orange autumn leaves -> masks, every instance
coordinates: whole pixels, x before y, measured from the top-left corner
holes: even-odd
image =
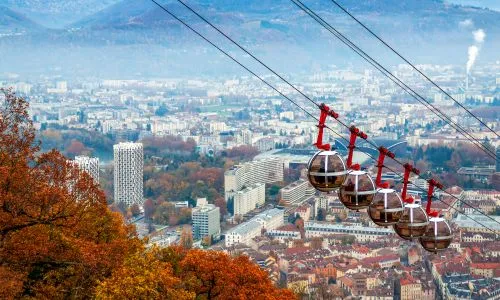
[[[296,299],[291,291],[276,288],[268,278],[266,273],[246,257],[241,256],[233,258],[222,252],[213,251],[193,250],[186,251],[181,248],[174,247],[165,249],[159,249],[155,248],[139,255],[133,257],[121,268],[99,286],[97,290],[97,298],[102,299],[240,299]]]
[[[9,91],[0,90],[0,299],[32,298],[37,299],[91,299],[95,298],[108,299],[221,299],[234,299],[289,299],[294,297],[288,290],[280,290],[273,286],[264,272],[245,258],[231,258],[222,253],[193,250],[187,252],[179,248],[156,249],[146,250],[144,242],[138,239],[133,228],[124,224],[122,216],[109,210],[104,194],[88,174],[81,172],[62,155],[56,151],[40,154],[34,128],[27,113],[28,103]]]
[[[120,216],[109,210],[103,193],[88,174],[83,174],[70,163],[57,150],[42,154],[38,153],[38,145],[35,139],[35,132],[27,113],[27,103],[9,92],[3,92],[0,110],[0,274],[2,286],[7,288],[0,288],[0,298],[18,298],[23,297],[46,298],[80,298],[91,297],[97,284],[122,263],[126,256],[143,248],[142,242],[134,236],[133,228],[125,226]]]

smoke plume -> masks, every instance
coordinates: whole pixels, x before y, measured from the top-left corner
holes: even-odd
[[[473,33],[474,39],[476,43],[483,43],[486,35],[483,29],[479,29],[475,31],[473,31]]]
[[[474,64],[476,59],[479,52],[479,48],[477,46],[473,45],[474,46],[469,46],[468,51],[468,59],[466,69],[467,69],[467,73],[469,73],[471,69]]]
[[[486,35],[483,29],[480,29],[473,31],[472,34],[474,38],[474,45],[469,46],[468,49],[468,59],[466,67],[467,71],[467,73],[469,73],[475,62],[480,51],[482,45],[485,39]]]

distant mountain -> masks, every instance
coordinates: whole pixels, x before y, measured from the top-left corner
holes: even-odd
[[[107,7],[120,1],[121,0],[2,0],[3,5],[20,12],[39,23],[49,27],[62,27],[74,22],[85,17],[93,14]]]
[[[16,33],[29,31],[31,32],[35,31],[39,31],[43,29],[43,27],[33,21],[22,14],[15,11],[4,6],[0,6],[0,33],[6,34],[9,33]]]
[[[156,76],[173,72],[177,74],[190,73],[189,64],[197,71],[204,65],[204,75],[239,70],[214,50],[205,42],[148,0],[105,0],[95,6],[104,8],[67,25],[65,29],[23,38],[0,39],[0,47],[15,49],[17,43],[36,45],[38,53],[32,57],[44,56],[55,64],[65,66],[71,74],[80,71],[91,72],[97,67],[101,73],[113,70],[122,77],[126,74],[138,74]],[[498,50],[500,46],[500,12],[474,7],[459,6],[438,0],[340,0],[343,5],[382,37],[416,63],[442,63],[465,64],[467,57],[467,47],[473,43],[472,30],[482,28],[486,33],[486,38],[478,58],[478,63],[498,60]],[[368,66],[349,49],[288,0],[188,0],[191,6],[264,60],[272,62],[278,69],[304,72],[321,69],[328,65],[355,65]],[[365,50],[388,65],[402,63],[328,0],[306,0],[306,4]],[[174,0],[161,0],[167,8],[214,41],[233,51],[235,49],[202,21]],[[66,12],[70,8],[76,9],[82,3],[94,3],[98,0],[82,0],[68,1],[46,0],[54,5],[50,12],[54,14],[59,10]],[[43,3],[43,0],[3,0],[18,3]],[[459,24],[468,19],[473,26],[466,28]],[[20,54],[10,51],[17,56],[13,60],[20,60]],[[27,60],[26,67],[33,68],[34,64],[29,64]],[[100,68],[108,64],[113,67]],[[68,67],[76,64],[75,68]]]

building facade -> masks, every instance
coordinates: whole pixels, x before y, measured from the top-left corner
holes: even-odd
[[[143,145],[140,143],[121,143],[114,146],[114,201],[117,203],[123,202],[128,206],[135,204],[142,205],[144,201],[143,194]]]
[[[193,208],[192,213],[192,226],[193,236],[195,240],[201,239],[207,236],[213,237],[215,236],[219,236],[221,231],[220,222],[220,208],[212,204],[208,204],[200,207]]]
[[[274,182],[283,181],[283,163],[281,159],[272,157],[267,159],[257,160],[238,165],[225,172],[224,177],[224,184],[226,197],[226,201],[233,193],[239,191],[243,188],[258,183],[272,183]]]
[[[392,229],[386,228],[372,227],[352,226],[348,226],[340,224],[336,224],[320,222],[305,222],[305,230],[306,238],[315,237],[319,237],[339,234],[344,235],[351,235],[355,236],[357,242],[368,242],[377,240],[379,237],[383,236],[392,235],[393,233]]]
[[[234,201],[234,215],[243,215],[253,210],[257,207],[265,204],[265,184],[260,183],[256,183],[237,192],[233,193]]]
[[[311,186],[308,180],[300,179],[286,186],[280,190],[281,202],[283,205],[288,206],[294,203],[300,202],[302,200],[311,196],[315,194],[315,189]]]
[[[250,220],[241,224],[230,230],[226,233],[225,238],[225,246],[230,247],[239,244],[251,245],[253,238],[261,235],[264,230],[269,231],[276,229],[284,224],[284,211],[279,209],[274,208],[263,212],[257,215]]]
[[[79,169],[86,172],[93,178],[95,183],[99,183],[99,158],[83,156],[76,156],[74,160]]]

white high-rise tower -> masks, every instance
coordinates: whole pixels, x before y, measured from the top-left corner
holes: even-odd
[[[80,156],[76,156],[74,160],[79,169],[86,172],[94,179],[95,183],[99,183],[99,159],[94,157]]]
[[[120,143],[113,146],[114,152],[114,201],[117,203],[124,202],[128,207],[136,203],[142,205],[144,200],[143,199],[143,147],[142,143]]]

